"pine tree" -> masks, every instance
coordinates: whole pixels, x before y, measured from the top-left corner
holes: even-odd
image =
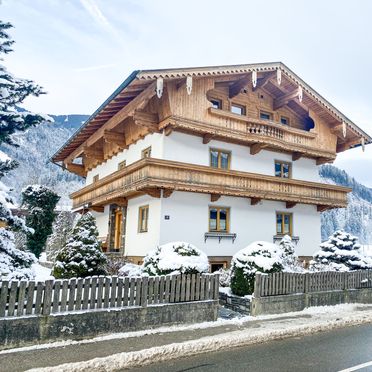
[[[94,218],[91,213],[88,212],[81,217],[74,228],[70,237],[66,245],[58,252],[52,273],[57,278],[85,277],[95,275],[106,275],[106,266],[107,260],[101,249],[101,243],[98,239],[98,232]]]
[[[48,260],[54,262],[57,254],[60,249],[66,245],[67,241],[71,234],[73,228],[74,222],[74,214],[69,211],[60,211],[57,216],[53,225],[53,230],[52,234],[48,237],[46,245],[46,255]]]
[[[56,193],[47,187],[42,185],[29,185],[22,190],[23,205],[26,206],[29,213],[26,218],[27,225],[35,231],[28,233],[27,238],[27,246],[30,251],[34,253],[38,259],[45,246],[48,237],[52,232],[53,223],[56,215],[54,210],[60,198]]]
[[[5,143],[11,145],[15,145],[12,139],[12,135],[17,131],[23,131],[32,126],[38,124],[47,117],[22,110],[18,106],[23,102],[25,98],[31,95],[38,96],[44,93],[41,87],[28,80],[20,79],[8,72],[5,66],[1,63],[3,60],[2,56],[11,52],[14,42],[10,37],[7,31],[13,26],[9,23],[0,22],[0,136],[0,144]],[[35,259],[34,255],[17,249],[14,244],[14,236],[13,232],[18,231],[30,232],[22,219],[12,214],[11,207],[13,204],[8,189],[0,180],[0,279],[6,278],[10,279],[31,278],[33,274],[30,268]],[[0,178],[4,177],[9,172],[17,166],[17,163],[9,159],[4,153],[0,151]]]
[[[314,254],[313,259],[310,263],[310,268],[313,270],[347,271],[371,268],[360,251],[361,246],[358,242],[358,238],[342,230],[338,230],[332,234],[326,242],[320,244],[320,250]]]

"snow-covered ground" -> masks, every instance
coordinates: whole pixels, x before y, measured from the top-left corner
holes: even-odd
[[[176,326],[132,333],[128,336],[128,334],[121,334],[121,337],[139,337],[149,332],[161,334],[167,332],[179,331],[183,329],[192,329],[215,327],[239,322],[241,326],[239,330],[229,331],[224,330],[222,333],[197,339],[131,352],[125,352],[81,362],[64,364],[54,367],[35,369],[31,371],[55,371],[66,372],[95,370],[102,371],[117,371],[177,358],[226,349],[288,337],[301,336],[321,331],[330,330],[336,328],[372,322],[372,305],[352,304],[346,304],[329,307],[312,307],[301,312],[255,317],[247,317],[231,320],[225,320],[213,323],[205,323],[188,326]],[[76,343],[98,342],[104,340],[119,338],[119,333],[80,342],[70,341]],[[249,325],[251,321],[266,320],[257,327]],[[37,348],[52,347],[56,344],[34,346]],[[2,353],[15,352],[14,350],[0,352]],[[26,350],[22,348],[17,350]]]
[[[34,271],[35,275],[34,281],[43,281],[51,279],[55,279],[53,278],[55,277],[51,276],[51,269],[47,268],[43,266],[38,262],[32,265],[32,270]]]

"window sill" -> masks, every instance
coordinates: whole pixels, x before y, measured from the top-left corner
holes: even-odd
[[[275,243],[282,240],[282,238],[286,235],[274,235],[273,238],[273,242]],[[299,236],[291,236],[292,241],[297,245],[300,239]]]
[[[227,239],[231,239],[233,244],[237,236],[237,234],[235,233],[215,232],[206,232],[204,235],[204,241],[206,242],[208,238],[216,238],[219,240],[219,244],[220,243],[222,239],[226,238]]]

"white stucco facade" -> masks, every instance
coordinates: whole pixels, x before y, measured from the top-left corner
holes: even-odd
[[[173,192],[169,198],[156,198],[146,195],[128,200],[126,220],[124,255],[138,257],[143,256],[157,245],[177,240],[184,240],[196,245],[209,256],[218,257],[229,257],[252,242],[258,240],[273,241],[273,237],[276,233],[276,212],[292,213],[293,236],[298,236],[297,254],[301,256],[310,256],[318,249],[321,235],[320,228],[320,214],[314,205],[297,204],[292,209],[286,209],[285,203],[264,200],[256,205],[251,205],[249,199],[223,196],[216,202],[212,203],[210,195],[184,192]],[[86,183],[91,184],[94,175],[99,174],[100,179],[116,171],[120,162],[126,160],[127,165],[141,159],[141,152],[151,145],[151,157],[206,166],[210,166],[210,147],[226,150],[231,153],[230,169],[241,171],[274,176],[274,160],[292,162],[292,178],[302,180],[319,182],[318,169],[314,159],[300,159],[294,162],[289,154],[263,150],[255,155],[250,155],[249,147],[213,140],[204,145],[200,137],[174,132],[168,136],[157,133],[149,135],[132,145],[127,149],[90,171],[87,176]],[[230,233],[236,233],[236,240],[209,238],[205,241],[205,234],[208,230],[209,206],[230,207]],[[105,206],[104,213],[95,213],[100,237],[108,236],[109,206]],[[138,219],[139,207],[149,205],[148,232],[138,232]]]

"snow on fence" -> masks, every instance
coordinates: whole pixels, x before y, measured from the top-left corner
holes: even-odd
[[[255,286],[254,291],[255,297],[262,297],[293,294],[300,293],[323,292],[328,291],[354,289],[372,288],[372,270],[361,270],[363,271],[343,272],[327,272],[305,273],[284,273],[284,272],[269,274],[263,274],[257,273],[255,279]]]
[[[0,317],[36,315],[46,315],[71,311],[129,307],[137,306],[146,307],[146,305],[206,300],[218,300],[219,274],[193,274],[191,275],[173,275],[150,277],[121,277],[113,276],[109,277],[101,276],[64,280],[48,280],[44,282],[24,281],[0,281]]]

